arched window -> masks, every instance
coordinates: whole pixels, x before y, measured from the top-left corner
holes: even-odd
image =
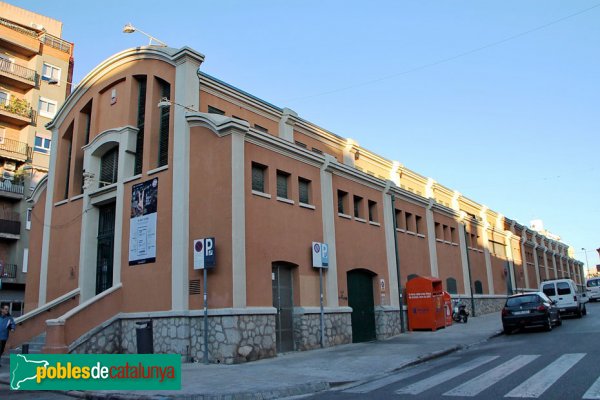
[[[457,284],[456,279],[455,279],[451,277],[446,279],[446,289],[448,293],[453,294],[458,294],[457,288]]]
[[[101,159],[100,178],[100,188],[117,182],[118,170],[118,145],[104,154]]]
[[[483,294],[483,286],[481,281],[477,280],[474,284],[475,288],[475,294]]]

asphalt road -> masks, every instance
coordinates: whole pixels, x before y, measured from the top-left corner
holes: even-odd
[[[360,384],[347,385],[309,398],[322,400],[385,399],[403,400],[408,399],[481,399],[528,398],[571,400],[576,399],[600,399],[600,303],[587,303],[588,315],[582,319],[564,318],[562,326],[556,327],[550,332],[538,329],[498,337],[478,346],[400,371],[380,379]]]

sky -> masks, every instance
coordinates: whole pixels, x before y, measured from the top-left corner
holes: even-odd
[[[127,48],[148,44],[147,38],[140,33],[124,34],[121,29],[128,22],[174,47],[188,46],[207,56],[201,70],[280,107],[290,107],[303,118],[339,135],[356,140],[361,146],[434,180],[526,226],[534,219],[542,219],[545,227],[575,249],[576,258],[593,266],[600,263],[597,250],[600,244],[600,0],[501,0],[339,1],[315,0],[123,1],[11,0],[7,2],[63,21],[63,38],[75,44],[75,84],[104,59]]]

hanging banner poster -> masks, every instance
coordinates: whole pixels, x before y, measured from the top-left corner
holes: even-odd
[[[157,209],[158,177],[154,179],[134,185],[132,189],[131,211],[129,245],[129,265],[135,265],[156,262],[156,239]]]

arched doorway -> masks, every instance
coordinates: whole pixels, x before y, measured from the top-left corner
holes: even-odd
[[[348,294],[348,302],[353,311],[351,315],[353,342],[362,342],[371,341],[376,339],[376,333],[374,309],[373,280],[374,273],[361,269],[349,271],[347,274]]]

